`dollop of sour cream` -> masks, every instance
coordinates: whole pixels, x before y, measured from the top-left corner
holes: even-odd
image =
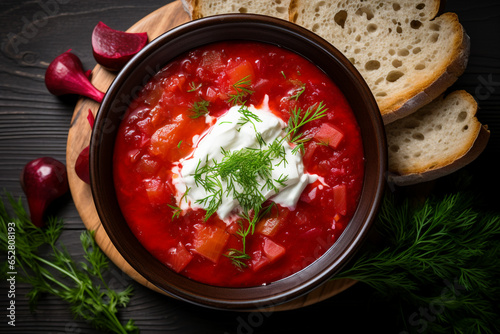
[[[204,187],[197,185],[194,176],[197,169],[207,164],[222,160],[224,151],[228,152],[240,150],[245,148],[262,149],[267,148],[259,142],[256,135],[258,131],[266,145],[272,143],[276,138],[284,136],[284,128],[288,125],[272,113],[265,98],[263,104],[259,108],[249,105],[248,110],[258,117],[259,121],[247,122],[243,124],[242,119],[241,106],[233,106],[225,114],[218,118],[217,122],[204,134],[200,138],[192,155],[178,162],[173,169],[174,176],[173,183],[177,190],[177,200],[179,207],[183,210],[190,208],[206,208],[198,202],[210,195]],[[317,176],[305,173],[301,154],[292,152],[293,148],[284,140],[282,144],[284,148],[286,164],[280,159],[272,160],[272,179],[275,180],[287,175],[286,181],[282,184],[277,184],[277,190],[264,188],[261,193],[265,198],[283,206],[293,209],[296,205],[301,193],[308,184],[317,180]],[[226,222],[242,211],[238,201],[224,192],[221,203],[217,210],[218,216]],[[265,180],[258,180],[261,185],[265,184]],[[224,181],[220,180],[224,189],[226,189]]]

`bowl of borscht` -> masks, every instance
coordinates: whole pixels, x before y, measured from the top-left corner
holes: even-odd
[[[310,31],[280,19],[250,14],[226,14],[194,20],[171,30],[153,40],[121,70],[107,92],[98,112],[91,139],[90,154],[91,187],[97,212],[112,243],[127,262],[140,274],[164,293],[195,304],[218,309],[249,310],[276,306],[307,294],[329,280],[351,259],[364,240],[377,212],[385,184],[386,148],[384,129],[377,105],[367,85],[351,63],[334,47]]]

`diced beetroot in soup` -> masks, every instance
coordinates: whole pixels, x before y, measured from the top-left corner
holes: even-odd
[[[343,132],[339,130],[335,127],[327,123],[323,123],[319,129],[319,131],[313,137],[321,143],[326,144],[334,149],[339,145],[342,140],[344,136]]]
[[[340,214],[345,216],[347,212],[347,193],[346,186],[344,185],[338,185],[333,188],[334,204],[334,211]]]
[[[308,186],[303,192],[300,198],[301,201],[308,203],[312,203],[318,196],[318,188],[313,186]]]
[[[186,78],[183,76],[172,76],[168,82],[167,81],[166,89],[172,92],[182,92],[184,88],[184,85],[186,81]]]
[[[284,247],[280,245],[268,238],[265,238],[264,241],[263,250],[266,257],[268,258],[270,262],[274,262],[275,261],[284,255],[285,255],[286,251]]]
[[[253,271],[257,272],[275,262],[283,256],[285,255],[286,251],[284,247],[273,241],[269,238],[265,237],[262,243],[262,248],[252,253],[251,266]]]
[[[263,251],[261,250],[257,250],[259,251],[255,251],[252,255],[251,263],[251,267],[253,271],[257,272],[270,263],[269,259],[267,257],[263,255]]]
[[[179,272],[183,270],[190,262],[193,258],[193,256],[180,241],[176,246],[170,248],[164,256],[164,260],[167,265],[174,271]]]

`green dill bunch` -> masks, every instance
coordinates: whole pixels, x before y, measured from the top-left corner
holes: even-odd
[[[386,194],[375,224],[375,230],[379,243],[366,245],[356,260],[335,278],[350,278],[367,284],[386,297],[391,297],[401,302],[407,332],[454,333],[496,333],[500,331],[500,287],[499,283],[500,271],[500,215],[474,210],[474,196],[467,192],[457,192],[438,197],[433,195],[423,203],[416,203],[407,198],[401,201],[397,200],[393,194]],[[427,319],[423,318],[424,311],[431,315]]]
[[[118,308],[128,306],[132,292],[132,287],[130,286],[119,292],[110,288],[103,277],[103,273],[108,269],[108,260],[95,241],[93,233],[86,231],[81,234],[80,239],[83,249],[85,262],[76,262],[62,245],[57,245],[57,241],[62,231],[63,221],[50,216],[45,228],[38,228],[31,221],[20,199],[16,202],[11,195],[7,194],[8,199],[15,214],[14,218],[10,216],[2,200],[0,198],[0,248],[6,255],[9,243],[8,239],[9,231],[14,225],[16,242],[15,257],[15,268],[2,271],[5,273],[16,270],[20,280],[31,285],[32,289],[28,294],[31,311],[34,311],[38,300],[47,293],[58,297],[67,302],[71,311],[75,317],[87,320],[97,329],[112,333],[136,333],[140,332],[131,318],[125,325],[118,320]]]

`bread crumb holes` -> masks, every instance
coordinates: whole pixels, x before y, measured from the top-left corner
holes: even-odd
[[[376,60],[371,60],[365,63],[365,69],[368,71],[376,70],[380,68],[380,62]]]
[[[394,82],[400,79],[404,74],[403,72],[395,70],[392,71],[387,74],[386,79],[389,82]]]
[[[337,24],[343,28],[344,28],[347,17],[347,12],[348,11],[342,10],[338,12],[337,12],[334,17],[334,20]]]
[[[391,151],[395,153],[397,153],[399,150],[400,149],[399,145],[392,145],[389,147],[390,151]]]
[[[460,123],[466,120],[467,116],[468,115],[466,111],[463,111],[459,113],[457,117],[457,123]]]
[[[396,59],[392,61],[392,65],[394,68],[398,68],[402,66],[403,63],[401,63],[403,62],[397,59]]]
[[[412,138],[416,140],[423,141],[425,138],[424,134],[423,134],[419,132],[415,133],[412,136]]]
[[[367,26],[367,30],[370,34],[371,33],[375,32],[378,28],[379,27],[375,24],[370,24],[368,25]]]

